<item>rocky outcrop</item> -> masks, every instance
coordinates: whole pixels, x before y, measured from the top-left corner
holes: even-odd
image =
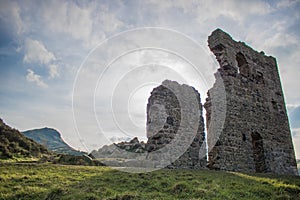
[[[101,148],[97,151],[94,151],[91,153],[94,157],[99,158],[127,158],[129,154],[128,153],[128,152],[133,153],[144,153],[145,151],[145,146],[146,144],[142,141],[140,142],[136,136],[135,138],[134,138],[128,142],[126,142],[114,143],[110,145],[106,145]],[[136,154],[131,154],[134,156],[130,158],[134,158]]]
[[[142,141],[140,142],[136,137],[131,140],[127,142],[114,143],[110,145],[104,145],[101,149],[92,151],[90,155],[100,161],[104,164],[108,166],[119,167],[131,167],[150,168],[154,168],[158,166],[159,166],[159,162],[151,160],[151,161],[146,159],[147,152],[145,148],[146,144]]]
[[[294,151],[285,104],[276,62],[275,58],[266,55],[262,52],[259,53],[243,43],[234,41],[228,34],[217,28],[209,37],[208,41],[210,49],[215,55],[220,67],[215,75],[216,82],[212,89],[209,90],[208,97],[204,106],[207,112],[207,120],[209,155],[209,164],[210,168],[224,170],[248,172],[269,172],[283,174],[296,174],[297,170]],[[222,116],[214,114],[219,110],[223,110],[225,114],[224,123],[223,122]],[[223,97],[224,101],[217,102]]]
[[[130,152],[139,153],[144,153],[145,151],[145,144],[142,140],[141,143],[136,136],[135,138],[134,138],[128,142],[122,142],[115,144],[115,145],[121,149],[123,149]]]
[[[202,114],[202,106],[199,93],[192,87],[185,84],[181,85],[174,81],[165,80],[161,85],[153,89],[148,100],[147,109],[147,134],[148,140],[146,146],[146,150],[150,152],[169,147],[172,155],[166,154],[173,157],[173,152],[179,151],[178,158],[167,167],[172,168],[202,168],[206,167],[206,150],[204,128],[204,124]],[[162,159],[169,159],[167,158],[159,158]]]

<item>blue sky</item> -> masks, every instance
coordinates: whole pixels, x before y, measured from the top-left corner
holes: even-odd
[[[294,144],[298,158],[300,158],[300,95],[298,87],[300,83],[300,20],[300,1],[285,0],[271,1],[232,1],[167,0],[131,1],[106,0],[94,1],[0,1],[0,116],[10,125],[21,130],[47,126],[56,128],[63,134],[63,138],[75,148],[90,150],[103,142],[104,138],[96,139],[102,141],[93,143],[93,139],[105,132],[106,139],[113,136],[128,137],[114,123],[121,116],[130,116],[132,124],[142,124],[136,130],[121,124],[126,131],[143,138],[145,134],[145,122],[146,102],[152,88],[165,78],[172,78],[181,81],[181,75],[202,94],[202,102],[205,98],[206,90],[212,86],[214,79],[213,74],[218,67],[207,47],[207,38],[214,29],[221,28],[232,35],[234,39],[243,41],[258,51],[262,51],[277,58],[291,126]],[[117,118],[111,118],[111,105],[122,105],[122,99],[116,96],[113,102],[110,97],[112,89],[109,84],[101,87],[90,86],[87,77],[96,72],[89,66],[85,69],[85,75],[82,79],[82,88],[91,87],[95,90],[95,114],[102,125],[102,132],[95,135],[95,130],[89,129],[90,125],[83,120],[81,126],[86,132],[80,131],[79,136],[74,124],[72,108],[73,87],[84,60],[92,49],[102,42],[118,33],[141,27],[159,27],[176,31],[196,41],[200,47],[201,51],[198,56],[203,60],[203,71],[207,85],[203,86],[203,82],[199,81],[192,71],[184,67],[183,61],[169,53],[152,50],[147,51],[143,50],[130,53],[116,61],[105,75],[103,80],[112,81],[117,74],[122,74],[125,67],[138,63],[145,63],[158,57],[164,58],[162,63],[156,63],[170,68],[148,66],[139,71],[135,71],[135,76],[129,74],[127,80],[139,80],[135,77],[153,77],[154,81],[132,89],[131,93],[126,94],[130,98],[126,100],[128,110],[123,110],[116,106]],[[129,46],[139,40],[145,40],[141,35],[137,35],[133,40],[125,40],[108,47],[107,52],[121,51],[124,46]],[[84,110],[84,105],[91,104],[90,100],[83,98],[77,110]],[[151,35],[152,41],[161,40],[161,35]],[[82,89],[77,93],[84,97],[86,90]],[[87,114],[83,112],[80,117],[88,119]],[[120,94],[125,91],[115,85],[115,89],[120,89]],[[96,59],[108,59],[102,55]],[[128,84],[135,85],[129,81]]]

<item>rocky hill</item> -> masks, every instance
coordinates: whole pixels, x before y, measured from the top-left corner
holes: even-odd
[[[128,142],[124,141],[123,142],[115,143],[109,145],[105,145],[99,149],[97,150],[93,150],[90,155],[91,155],[96,158],[126,158],[128,157],[128,153],[126,152],[141,153],[142,153],[146,151],[145,149],[146,145],[143,141],[140,142],[136,136],[135,138],[134,138]],[[134,158],[135,158],[135,156],[131,157]]]
[[[1,159],[14,158],[35,157],[41,157],[41,156],[46,154],[50,154],[50,151],[45,147],[28,138],[27,138],[17,130],[12,128],[4,123],[2,119],[0,119],[0,157]]]
[[[45,128],[29,130],[28,131],[24,131],[23,134],[27,137],[33,140],[42,145],[46,146],[48,149],[57,153],[73,155],[82,155],[86,153],[84,152],[78,151],[69,146],[62,138],[60,133],[57,130],[50,128],[45,127]]]

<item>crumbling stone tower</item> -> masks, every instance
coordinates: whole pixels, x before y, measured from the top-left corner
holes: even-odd
[[[217,86],[216,83],[208,93],[208,97],[204,106],[207,112],[207,116],[209,155],[209,167],[213,169],[248,172],[269,172],[281,174],[297,174],[295,156],[287,114],[277,66],[275,58],[266,55],[262,52],[259,53],[243,43],[234,41],[231,36],[217,28],[208,38],[209,47],[216,57],[220,67],[215,75],[217,82],[223,81],[224,85],[224,94],[226,97],[226,116],[223,128],[218,138],[214,138],[217,134],[208,128],[212,121],[216,122],[220,119],[212,118],[213,109],[218,109],[218,105],[213,105],[214,99],[219,98],[218,93],[214,92]]]
[[[205,168],[207,163],[204,127],[204,122],[202,114],[202,105],[200,99],[200,94],[192,87],[185,84],[181,85],[174,81],[165,80],[161,85],[153,89],[148,100],[147,109],[147,134],[148,140],[146,146],[146,150],[149,152],[156,151],[168,145],[177,137],[178,144],[174,145],[170,148],[170,155],[172,155],[178,148],[182,155],[174,162],[167,167],[172,168]],[[191,114],[198,116],[198,120],[194,121],[187,116]],[[187,141],[188,136],[192,138],[191,142]],[[196,130],[191,133],[189,133],[192,129]],[[185,108],[183,104],[188,104]]]

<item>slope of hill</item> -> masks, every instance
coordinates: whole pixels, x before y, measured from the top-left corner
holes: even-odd
[[[57,153],[67,154],[74,155],[80,155],[85,154],[85,152],[81,152],[74,149],[67,144],[62,138],[60,133],[54,129],[45,127],[45,128],[29,130],[28,131],[24,131],[23,134],[27,137],[33,140],[42,145],[46,146],[48,149],[53,151]]]
[[[2,119],[0,119],[0,158],[14,158],[35,157],[40,157],[44,154],[50,154],[50,153],[47,149],[47,148],[26,137],[17,130],[10,127],[4,123]]]

